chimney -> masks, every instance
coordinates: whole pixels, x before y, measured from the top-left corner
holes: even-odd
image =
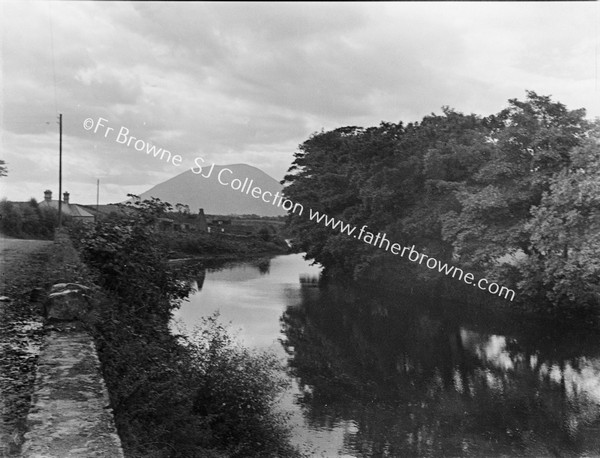
[[[48,190],[44,191],[44,199],[46,202],[50,202],[52,199],[52,192],[51,190]]]
[[[200,207],[199,212],[198,214],[204,216],[204,211],[202,207],[201,209]]]
[[[64,192],[63,195],[63,201],[65,204],[69,204],[69,198],[70,194],[68,192]]]

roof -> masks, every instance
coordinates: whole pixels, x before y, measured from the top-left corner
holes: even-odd
[[[80,208],[82,208],[89,213],[93,215],[108,215],[112,213],[122,216],[128,216],[134,213],[135,209],[125,208],[117,204],[103,204],[99,205],[79,205]]]
[[[83,208],[78,205],[69,203],[62,202],[62,211],[64,215],[68,215],[73,217],[86,218],[94,218],[94,215],[87,211]],[[49,200],[44,200],[38,203],[40,207],[52,208],[58,210],[59,202],[58,200],[54,200],[48,201]]]

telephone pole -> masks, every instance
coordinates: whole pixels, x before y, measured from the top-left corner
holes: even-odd
[[[58,207],[58,227],[60,228],[62,225],[62,114],[59,114],[59,184]]]

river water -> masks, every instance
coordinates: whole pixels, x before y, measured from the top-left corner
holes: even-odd
[[[208,270],[198,278],[198,289],[174,316],[190,328],[202,317],[219,311],[222,322],[230,322],[246,346],[272,350],[287,362],[291,387],[281,401],[281,408],[289,413],[294,442],[305,452],[317,457],[494,456],[600,456],[600,333],[569,330],[554,323],[527,320],[505,312],[443,301],[419,301],[358,285],[354,287],[330,285],[320,288],[315,284],[320,268],[310,265],[299,255],[284,255],[267,260],[233,264],[219,270]]]

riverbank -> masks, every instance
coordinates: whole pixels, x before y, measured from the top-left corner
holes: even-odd
[[[217,259],[235,260],[254,257],[271,256],[290,253],[290,248],[284,239],[273,234],[263,235],[258,234],[243,236],[227,234],[185,233],[163,233],[160,239],[172,259],[191,258],[198,260]]]
[[[214,263],[240,262],[251,261],[256,259],[269,258],[280,255],[291,254],[288,252],[268,251],[266,252],[261,252],[246,254],[220,254],[202,255],[186,256],[184,253],[172,254],[176,257],[169,256],[168,262],[174,264],[188,262],[201,262],[209,264]]]
[[[186,266],[169,261],[165,233],[152,230],[151,213],[141,212],[138,217],[121,224],[102,222],[78,232],[75,240],[83,263],[94,275],[94,282],[103,289],[94,302],[94,312],[90,319],[119,434],[127,457],[257,457],[293,457],[299,454],[287,441],[288,434],[284,418],[273,410],[274,401],[283,388],[277,361],[265,354],[256,354],[240,346],[216,319],[206,320],[196,337],[184,339],[172,334],[169,326],[173,312],[190,291],[194,278],[186,276]],[[233,255],[249,254],[254,250],[244,250]]]

